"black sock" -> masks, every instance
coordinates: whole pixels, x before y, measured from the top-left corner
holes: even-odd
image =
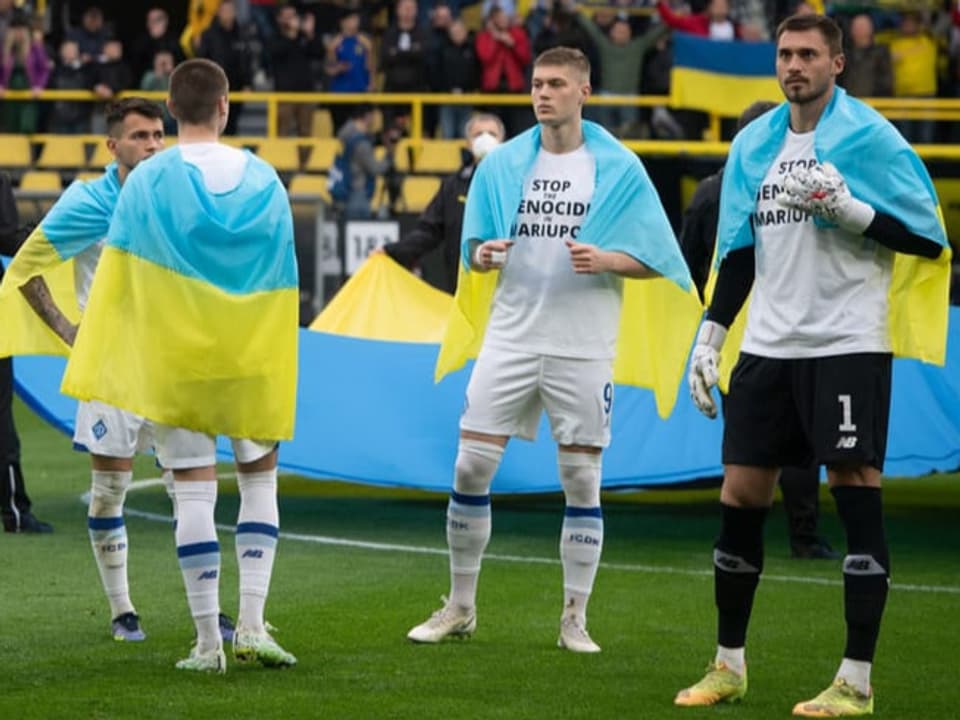
[[[742,508],[721,504],[722,514],[721,532],[714,548],[715,586],[715,600],[718,611],[718,645],[733,648],[743,647],[755,592],[763,565],[763,526],[769,508]]]
[[[831,490],[847,535],[847,554],[843,564],[845,617],[847,628],[847,639],[844,657],[860,661],[872,662],[877,642],[881,620],[889,587],[890,562],[883,521],[881,489],[869,487],[839,486]]]

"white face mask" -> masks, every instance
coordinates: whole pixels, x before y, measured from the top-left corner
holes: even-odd
[[[493,149],[499,145],[500,141],[493,135],[485,131],[471,141],[471,150],[476,160],[480,160]]]

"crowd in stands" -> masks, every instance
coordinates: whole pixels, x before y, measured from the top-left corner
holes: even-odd
[[[210,57],[225,68],[233,90],[274,90],[280,92],[522,93],[528,90],[531,61],[541,51],[560,44],[581,48],[592,61],[594,93],[613,96],[660,95],[669,92],[672,31],[692,33],[726,43],[770,40],[778,22],[790,13],[824,11],[821,0],[615,0],[604,5],[557,0],[517,2],[414,0],[321,0],[287,3],[276,0],[224,0],[204,30],[186,38],[160,5],[147,11],[139,35],[128,39],[114,34],[115,20],[89,4],[76,24],[57,37],[43,31],[50,24],[30,11],[30,3],[0,0],[0,99],[7,89],[90,90],[105,101],[124,89],[166,90],[172,68],[186,56]],[[850,4],[824,8],[844,26],[848,63],[840,82],[856,96],[918,98],[960,96],[960,13],[956,6],[931,4],[922,10],[904,0],[903,9],[848,10]],[[98,133],[97,104],[77,101],[44,102],[0,100],[0,132]],[[588,115],[624,137],[695,138],[697,128],[663,108],[641,113],[636,107],[590,107]],[[459,137],[473,107],[450,105],[426,107],[424,133],[432,136]],[[313,106],[287,102],[279,106],[280,135],[310,136]],[[901,128],[911,141],[955,140],[952,127],[922,120],[902,121]],[[510,135],[533,122],[526,107],[501,110]],[[407,107],[384,106],[385,125],[404,131]],[[352,108],[332,104],[334,133],[348,121]],[[236,134],[244,109],[236,104],[226,133]]]

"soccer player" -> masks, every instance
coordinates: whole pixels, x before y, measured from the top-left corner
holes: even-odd
[[[548,416],[558,451],[559,473],[566,501],[560,544],[564,593],[558,645],[574,652],[595,653],[601,650],[587,632],[587,607],[601,555],[603,524],[600,502],[601,454],[610,441],[614,355],[618,345],[624,278],[650,278],[677,273],[690,280],[659,199],[638,159],[600,126],[581,120],[582,108],[590,93],[588,59],[578,50],[558,46],[539,55],[533,68],[532,99],[538,125],[494,150],[478,166],[468,193],[463,232],[462,263],[470,265],[458,284],[458,302],[472,294],[473,275],[500,270],[488,324],[468,388],[447,518],[447,538],[450,551],[451,593],[443,608],[407,634],[412,642],[435,643],[448,636],[469,636],[476,628],[475,602],[481,559],[491,533],[490,485],[510,437],[533,439],[543,410]]]
[[[691,356],[689,377],[693,401],[708,417],[717,414],[710,388],[717,383],[719,356],[729,327],[753,287],[740,358],[733,370],[725,412],[721,531],[714,547],[715,597],[718,613],[718,649],[704,679],[677,694],[677,705],[698,706],[740,700],[748,688],[744,648],[753,599],[763,566],[763,527],[781,466],[815,461],[827,465],[828,480],[848,542],[843,564],[846,647],[834,682],[814,699],[796,704],[793,714],[808,717],[858,716],[873,713],[870,673],[889,584],[890,560],[883,524],[881,484],[889,411],[892,351],[941,362],[946,330],[948,254],[932,185],[922,162],[889,122],[834,84],[844,65],[839,27],[825,16],[794,16],[785,20],[777,30],[777,77],[788,102],[742,129],[733,142],[723,178],[718,239],[719,274],[716,291]]]
[[[253,155],[217,142],[229,116],[228,81],[222,69],[210,60],[196,59],[181,63],[172,74],[167,106],[178,123],[179,145],[138,168],[124,184],[62,387],[77,398],[111,401],[154,421],[158,459],[173,472],[177,508],[176,547],[198,639],[189,656],[175,664],[180,670],[223,673],[227,665],[218,626],[220,554],[214,519],[217,492],[215,435],[232,436],[240,497],[236,544],[240,581],[240,610],[233,642],[235,659],[271,667],[293,666],[297,660],[268,634],[263,617],[278,536],[277,440],[292,436],[296,386],[297,284],[292,218],[286,192],[274,169]]]
[[[107,134],[106,143],[115,160],[98,179],[72,184],[31,234],[10,268],[10,284],[16,284],[38,316],[67,346],[72,346],[78,329],[55,298],[40,271],[72,258],[77,309],[83,311],[120,189],[130,172],[139,164],[164,148],[163,114],[159,104],[133,96],[111,104],[106,111]],[[146,638],[130,596],[127,571],[128,541],[123,515],[124,497],[132,479],[134,454],[153,449],[152,425],[142,417],[101,402],[79,402],[75,423],[74,444],[90,452],[92,476],[88,514],[88,528],[94,555],[111,610],[113,639],[120,641],[137,642]],[[224,615],[220,620],[223,633],[229,638],[233,629],[231,620]],[[172,474],[164,472],[164,480],[172,499]],[[56,253],[43,252],[52,246]],[[73,298],[59,298],[72,304]]]

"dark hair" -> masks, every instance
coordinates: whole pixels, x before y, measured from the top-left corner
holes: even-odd
[[[120,127],[127,116],[131,114],[137,114],[152,120],[163,120],[163,113],[161,107],[157,103],[141,97],[126,97],[110,104],[106,109],[105,116],[108,134],[113,135]]]
[[[842,54],[842,31],[835,21],[828,17],[822,15],[807,14],[803,15],[792,15],[781,22],[776,31],[777,41],[785,31],[800,32],[812,30],[818,30],[824,39],[832,56]]]
[[[737,122],[736,131],[738,132],[751,122],[775,107],[777,107],[777,103],[769,101],[758,101],[753,103],[745,109],[739,117]]]
[[[360,103],[351,107],[349,117],[352,119],[362,118],[374,111],[374,106],[369,103]]]
[[[171,75],[169,90],[172,114],[181,122],[194,125],[202,125],[212,122],[217,116],[219,100],[228,94],[229,86],[227,78],[223,70],[217,63],[207,59],[195,58],[183,62],[176,67]]]
[[[591,68],[589,60],[583,52],[575,48],[563,46],[558,46],[544,51],[534,60],[534,68],[541,66],[557,66],[572,67],[578,70],[589,79]]]

